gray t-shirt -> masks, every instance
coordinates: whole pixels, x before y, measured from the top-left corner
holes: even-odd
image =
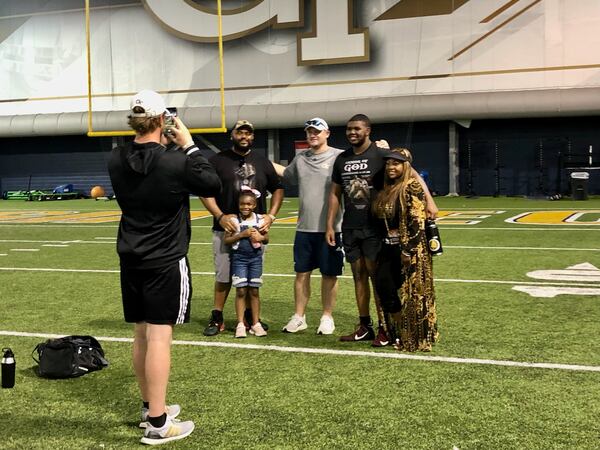
[[[329,147],[324,153],[316,154],[310,149],[299,153],[286,168],[283,179],[288,183],[299,186],[299,215],[297,230],[305,232],[325,232],[328,206],[328,200],[331,183],[331,176],[334,163],[337,157],[344,150]],[[336,232],[341,232],[342,209],[341,204],[334,226]]]

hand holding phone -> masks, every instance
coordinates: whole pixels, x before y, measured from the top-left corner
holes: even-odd
[[[176,143],[180,147],[184,149],[194,144],[194,142],[188,129],[179,117],[174,117],[175,122],[175,126],[171,127],[170,132],[167,136],[169,140]]]

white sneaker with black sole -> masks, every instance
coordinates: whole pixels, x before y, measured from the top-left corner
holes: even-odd
[[[168,418],[172,419],[178,416],[181,411],[181,407],[177,404],[176,404],[166,406],[166,411]],[[139,428],[146,428],[148,424],[149,409],[143,407],[141,411],[141,421],[139,424]]]
[[[141,439],[141,443],[148,445],[159,445],[184,438],[190,435],[194,431],[195,426],[193,421],[179,421],[168,418],[167,419],[163,427],[158,428],[153,426],[149,423],[148,424]]]
[[[299,316],[301,315],[294,314],[291,318],[287,324],[282,330],[283,332],[290,333],[295,333],[307,329],[307,324],[304,316]]]

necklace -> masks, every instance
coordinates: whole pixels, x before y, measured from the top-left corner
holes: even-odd
[[[251,153],[252,149],[251,148],[246,151],[245,153],[241,153],[235,148],[233,148],[234,153],[238,154],[240,156],[245,157],[247,156]]]

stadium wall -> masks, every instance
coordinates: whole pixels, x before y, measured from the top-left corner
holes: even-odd
[[[600,135],[597,130],[600,117],[583,117],[579,118],[559,118],[496,120],[471,121],[469,128],[457,125],[459,140],[460,195],[497,195],[544,196],[569,193],[568,175],[573,168],[590,172],[589,190],[590,194],[600,194],[600,173],[596,170],[589,170],[589,146],[594,149],[592,167],[600,162]],[[91,186],[100,184],[111,193],[106,166],[109,150],[120,140],[108,138],[90,139],[84,136],[49,136],[41,137],[0,139],[0,190],[19,190],[28,188],[30,176],[32,189],[49,189],[61,184],[72,183],[83,192],[88,192]],[[448,122],[384,123],[373,125],[374,139],[387,139],[392,146],[405,146],[413,150],[415,169],[428,172],[430,189],[441,195],[448,194],[449,169],[448,164]],[[273,130],[257,130],[254,151],[277,160],[291,161],[295,155],[295,142],[305,138],[301,127]],[[340,148],[347,148],[344,127],[336,126],[331,129],[330,145]],[[228,134],[217,134],[203,137],[219,150],[231,146]],[[279,145],[275,157],[269,154],[268,132],[277,132]],[[297,188],[286,185],[286,196],[297,196]],[[201,140],[195,139],[208,157],[212,152]],[[469,165],[469,143],[471,156]]]
[[[565,187],[566,176],[555,167],[567,156],[597,147],[595,118],[600,112],[600,63],[596,49],[600,48],[600,3],[596,0],[511,1],[499,0],[450,0],[426,2],[422,0],[267,0],[261,1],[223,0],[223,23],[226,115],[229,127],[239,118],[250,119],[261,132],[257,147],[275,159],[291,159],[294,140],[302,139],[300,126],[308,117],[321,116],[335,127],[331,144],[344,148],[343,125],[349,116],[362,111],[375,122],[374,137],[387,137],[392,144],[413,147],[418,168],[428,170],[433,188],[441,194],[449,192],[449,126],[455,121],[470,127],[457,126],[459,141],[460,192],[477,195],[544,195]],[[99,143],[78,137],[88,131],[88,83],[85,13],[81,0],[0,2],[0,137],[17,137],[0,141],[0,175],[4,189],[17,178],[36,174],[61,177],[74,173],[99,174],[103,155],[115,142]],[[220,126],[217,16],[210,0],[93,0],[90,16],[92,119],[95,131],[124,129],[130,95],[144,87],[162,92],[170,106],[177,106],[184,121],[192,127]],[[66,145],[74,163],[65,162],[60,138],[55,146],[50,136],[72,135],[76,146]],[[18,143],[38,135],[50,150]],[[206,137],[220,148],[228,145],[228,135]],[[86,158],[97,162],[93,169],[78,161]],[[280,137],[275,150],[269,136]]]

